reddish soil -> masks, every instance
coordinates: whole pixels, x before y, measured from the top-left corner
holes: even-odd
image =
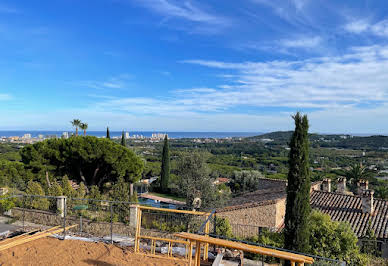
[[[154,265],[169,266],[186,265],[185,260],[176,260],[150,257],[143,254],[137,254],[133,253],[133,249],[127,248],[121,248],[114,245],[110,245],[103,243],[94,243],[75,240],[60,240],[53,238],[44,238],[21,245],[0,252],[0,265],[51,265],[99,265],[103,266],[124,265]]]

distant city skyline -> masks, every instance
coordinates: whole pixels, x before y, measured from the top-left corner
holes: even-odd
[[[108,125],[113,132],[132,127],[134,131],[177,132],[265,132],[291,130],[294,125],[290,116],[298,111],[308,114],[312,132],[383,134],[388,131],[388,16],[388,6],[384,1],[262,0],[222,1],[208,0],[147,0],[55,1],[0,0],[0,130],[71,130],[70,121],[76,117],[89,124],[89,130],[104,130]]]

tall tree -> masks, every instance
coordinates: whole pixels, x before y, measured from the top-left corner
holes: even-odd
[[[78,129],[81,123],[81,120],[77,119],[73,119],[73,121],[71,121],[72,126],[75,127],[76,131],[76,136],[78,136]]]
[[[83,130],[84,136],[86,136],[86,131],[88,128],[88,124],[86,123],[80,123],[79,126],[79,128]]]
[[[121,145],[125,147],[126,147],[126,144],[125,133],[123,130],[122,132]]]
[[[295,124],[295,130],[291,138],[290,144],[288,181],[287,192],[286,214],[285,217],[285,248],[302,252],[308,251],[309,245],[309,236],[308,221],[311,209],[310,208],[310,179],[311,173],[309,167],[309,151],[308,128],[309,128],[308,119],[306,115],[301,116],[299,112],[293,117]]]
[[[160,187],[162,192],[167,192],[168,190],[169,181],[170,175],[170,162],[169,147],[168,138],[166,134],[164,141],[164,144],[162,152],[162,156],[161,173],[161,178]]]
[[[105,182],[116,182],[121,176],[128,183],[136,183],[140,178],[144,167],[143,162],[132,150],[125,148],[115,142],[105,139],[90,136],[86,136],[81,138],[76,137],[67,139],[51,139],[39,142],[25,147],[20,151],[23,163],[25,164],[26,169],[31,169],[32,173],[41,173],[49,168],[51,176],[62,176],[66,175],[71,176],[74,181],[82,182],[88,187],[95,185],[102,189]]]
[[[230,194],[228,193],[220,192],[217,186],[213,185],[213,181],[210,176],[210,170],[206,164],[207,154],[195,151],[188,153],[183,153],[178,156],[176,167],[176,174],[180,177],[178,187],[178,193],[186,198],[186,205],[189,207],[193,207],[195,198],[201,198],[201,204],[200,209],[208,209],[218,208],[224,205],[228,201]]]
[[[107,139],[110,139],[110,136],[109,127],[107,127],[106,136]]]

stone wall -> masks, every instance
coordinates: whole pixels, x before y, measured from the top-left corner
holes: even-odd
[[[267,228],[271,230],[277,230],[283,225],[285,216],[286,202],[286,198],[277,200],[271,201],[266,202],[261,205],[252,206],[248,206],[245,208],[239,208],[218,212],[217,211],[217,216],[220,217],[227,218],[231,224],[233,232],[239,232],[237,236],[253,236],[257,235],[261,228]]]
[[[232,225],[247,225],[247,231],[252,231],[252,226],[271,228],[272,229],[276,228],[277,224],[276,220],[277,206],[276,202],[270,202],[270,203],[263,205],[251,207],[244,208],[240,208],[217,213],[217,217],[227,218]],[[257,235],[257,231],[253,230],[255,234],[253,235]]]
[[[276,218],[275,225],[276,223],[276,228],[280,228],[283,225],[285,217],[286,207],[286,199],[284,198],[279,200],[276,203]]]

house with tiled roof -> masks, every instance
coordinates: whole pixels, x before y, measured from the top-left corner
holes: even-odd
[[[388,257],[388,201],[374,198],[374,192],[368,189],[368,181],[361,180],[358,184],[358,191],[355,195],[346,189],[346,178],[342,177],[338,179],[337,188],[335,192],[331,192],[331,180],[327,179],[312,184],[311,189],[310,202],[312,208],[327,214],[335,221],[348,222],[357,236],[361,239],[365,237],[366,232],[370,226],[374,231],[384,257]],[[269,228],[274,231],[280,231],[284,225],[286,198],[286,187],[287,183],[284,181],[272,181],[265,178],[261,187],[257,191],[246,193],[234,198],[229,202],[228,206],[217,210],[217,215],[228,218],[232,225],[235,223]],[[257,231],[253,231],[252,234],[257,234]]]

